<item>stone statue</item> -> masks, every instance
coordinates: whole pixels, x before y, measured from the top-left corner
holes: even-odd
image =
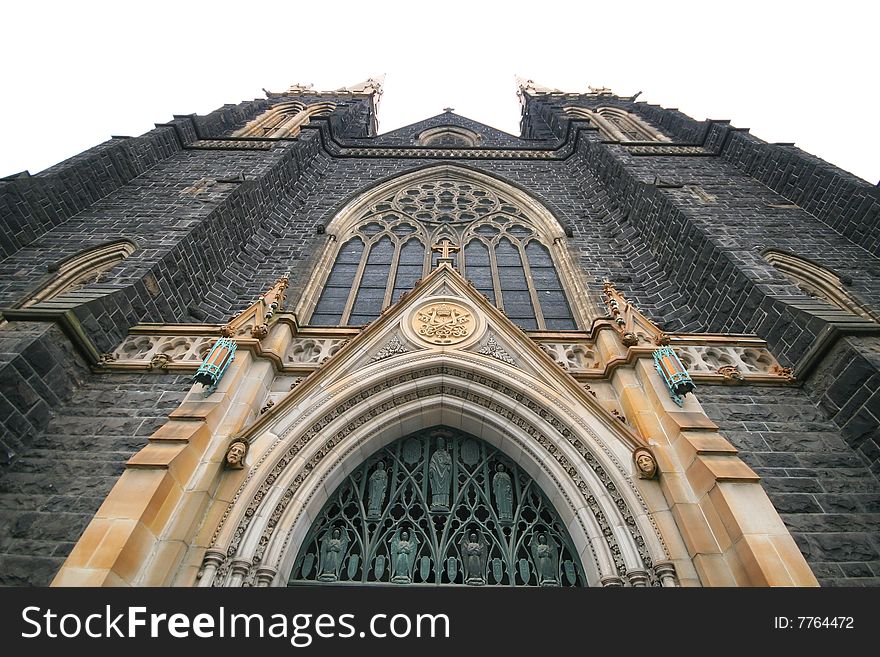
[[[326,532],[321,542],[318,580],[324,582],[333,582],[338,580],[341,567],[348,545],[348,536],[346,532],[337,526]]]
[[[465,584],[476,585],[484,585],[486,581],[486,566],[488,551],[488,543],[479,530],[471,530],[466,538],[463,537],[459,545],[464,567]]]
[[[499,463],[496,469],[496,473],[493,480],[493,487],[499,522],[506,524],[512,522],[513,514],[513,488],[510,475],[506,473],[504,465]]]
[[[642,479],[653,479],[657,473],[657,463],[652,453],[646,448],[640,447],[634,451],[633,456],[638,477]]]
[[[415,536],[411,537],[408,529],[398,530],[390,541],[391,561],[391,581],[394,583],[410,583],[412,580],[412,571],[415,561],[418,548],[418,540]]]
[[[450,488],[452,469],[452,460],[445,448],[445,439],[441,437],[438,440],[438,448],[430,458],[429,467],[429,476],[431,488],[431,511],[449,511]]]
[[[376,469],[369,478],[368,491],[368,498],[367,519],[375,520],[380,517],[386,489],[387,485],[388,477],[384,461],[378,461]]]
[[[240,440],[236,440],[230,444],[225,455],[225,459],[224,464],[227,469],[244,469],[244,459],[247,454],[249,446],[247,442]]]
[[[558,550],[555,541],[547,536],[546,532],[539,532],[537,536],[533,536],[530,545],[531,552],[533,557],[537,579],[540,586],[557,586],[559,583],[557,575],[558,571]]]

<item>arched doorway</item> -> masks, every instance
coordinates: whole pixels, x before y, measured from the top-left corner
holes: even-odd
[[[406,435],[371,455],[338,486],[325,504],[303,542],[289,578],[289,585],[308,583],[539,586],[586,586],[586,580],[571,538],[552,503],[528,473],[497,448],[463,431],[438,426]]]

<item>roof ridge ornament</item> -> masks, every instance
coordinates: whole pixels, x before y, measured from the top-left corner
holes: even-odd
[[[232,338],[249,330],[253,338],[261,339],[269,333],[269,322],[278,309],[282,307],[285,296],[285,291],[289,283],[289,271],[274,283],[267,292],[259,297],[257,301],[237,315],[227,324],[221,328],[220,332],[223,337]]]

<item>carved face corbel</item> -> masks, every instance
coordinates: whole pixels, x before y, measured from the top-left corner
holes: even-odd
[[[633,453],[633,458],[636,468],[636,472],[639,478],[644,479],[652,479],[656,478],[658,471],[657,462],[651,451],[643,447],[639,447]]]
[[[224,465],[226,469],[243,469],[245,460],[249,447],[248,443],[242,440],[234,440],[229,446],[225,454]]]

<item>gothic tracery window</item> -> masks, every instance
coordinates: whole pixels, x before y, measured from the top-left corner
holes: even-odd
[[[310,319],[310,325],[363,325],[374,319],[435,266],[446,247],[460,273],[519,326],[527,330],[573,330],[577,328],[550,246],[552,240],[542,232],[521,205],[505,195],[471,181],[447,178],[420,182],[400,189],[366,209],[351,229],[339,237],[340,246]]]
[[[303,541],[288,583],[480,585],[521,586],[586,586],[585,577],[571,538],[553,506],[536,482],[521,468],[493,446],[466,434],[438,426],[398,440],[370,457],[333,492]]]

